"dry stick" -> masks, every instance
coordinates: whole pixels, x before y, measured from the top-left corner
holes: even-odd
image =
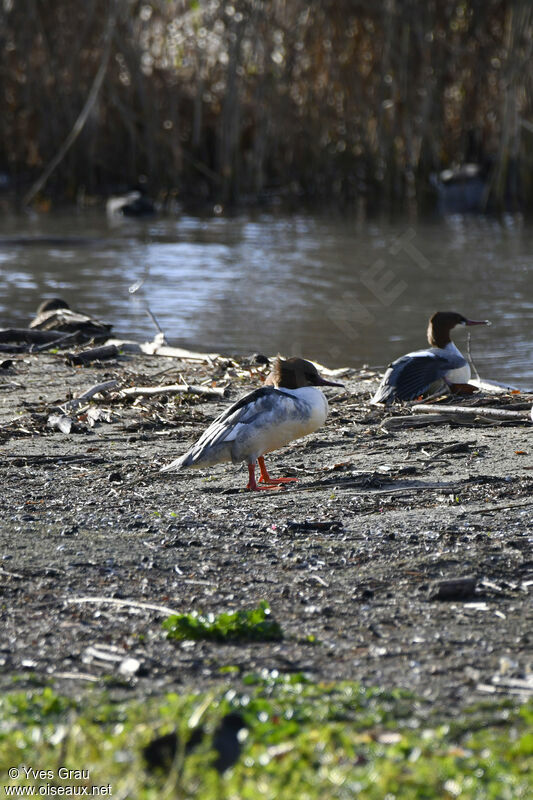
[[[166,336],[157,319],[149,307],[147,303],[145,303],[145,311],[151,319],[159,333],[161,334],[166,343]]]
[[[470,365],[475,375],[477,380],[479,381],[481,380],[476,366],[474,362],[471,353],[471,335],[468,331],[467,338],[467,354]]]
[[[509,504],[501,505],[494,505],[477,509],[474,513],[478,514],[489,513],[494,511],[505,510],[510,510],[516,508],[527,507],[533,505],[533,499],[529,499],[524,502],[518,502]]]
[[[319,488],[326,488],[337,485],[339,489],[350,488],[358,488],[362,490],[360,493],[356,493],[356,496],[365,496],[369,498],[376,496],[392,494],[417,492],[429,490],[434,491],[444,491],[449,494],[457,492],[466,487],[467,483],[452,485],[444,485],[436,483],[416,486],[404,486],[379,489],[365,488],[360,481],[345,481],[347,482],[336,481],[332,479],[331,481],[311,485],[298,487],[298,492],[315,491]],[[385,478],[388,476],[380,476]]]
[[[115,388],[118,384],[119,380],[111,380],[93,386],[77,397],[57,407],[65,413],[76,409],[85,401],[89,399],[98,393],[106,391]]]
[[[157,319],[151,310],[145,298],[144,301],[144,310],[153,322],[156,329],[161,336],[164,344],[167,344],[166,336]],[[149,277],[150,267],[146,264],[143,278],[128,288],[129,294],[132,295],[136,294],[142,287],[148,278]]]
[[[100,678],[89,674],[89,673],[62,672],[61,672],[53,672],[49,673],[51,677],[59,679],[78,680],[84,680],[90,682],[96,683],[100,681]]]
[[[493,417],[505,419],[518,419],[527,420],[529,415],[525,412],[510,411],[496,408],[478,407],[473,406],[469,407],[462,406],[421,404],[413,406],[411,410],[415,413],[426,413],[431,414],[436,413],[441,414],[453,414],[467,416]]]
[[[195,385],[190,385],[172,384],[172,385],[152,387],[129,387],[121,390],[122,394],[130,397],[151,396],[155,396],[163,394],[168,394],[181,393],[202,395],[210,397],[225,397],[227,393],[227,388],[211,388]]]
[[[148,603],[99,596],[94,597],[67,598],[64,603],[71,604],[106,604],[115,605],[121,607],[129,607],[157,611],[169,615],[181,614],[181,612],[169,607]]]
[[[167,357],[182,360],[208,363],[212,365],[216,359],[224,358],[221,354],[215,353],[200,353],[179,348],[160,345],[158,341],[140,343],[130,340],[113,339],[109,338],[105,343],[109,345],[114,344],[125,352],[132,353],[143,353],[147,355]]]
[[[77,337],[80,332],[77,330],[70,333],[64,333],[60,335],[56,338],[46,343],[32,348],[31,352],[41,352],[61,344],[70,339]]]
[[[49,163],[41,175],[33,184],[23,199],[23,205],[28,206],[36,195],[43,187],[52,173],[63,159],[80,134],[95,103],[105,76],[111,47],[112,35],[115,24],[118,5],[112,2],[104,38],[104,48],[100,65],[97,72],[84,106],[69,134],[56,154]]]
[[[435,414],[432,419],[424,419],[419,416],[412,415],[404,416],[394,416],[386,418],[380,423],[380,430],[388,431],[388,429],[403,428],[416,426],[421,427],[439,423],[449,422],[449,415],[443,414]]]

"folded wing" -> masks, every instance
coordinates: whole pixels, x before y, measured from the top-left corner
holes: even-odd
[[[161,470],[166,471],[201,464],[206,466],[228,460],[233,460],[232,447],[236,437],[245,438],[249,430],[260,416],[263,425],[267,425],[275,416],[278,422],[283,415],[283,410],[286,405],[294,406],[294,398],[282,390],[271,387],[261,387],[238,400],[215,419],[189,451]]]
[[[450,368],[450,360],[444,357],[427,352],[419,355],[408,355],[401,358],[392,363],[385,374],[379,387],[372,399],[372,403],[389,403],[395,400],[413,400],[426,392],[432,384],[442,378]]]

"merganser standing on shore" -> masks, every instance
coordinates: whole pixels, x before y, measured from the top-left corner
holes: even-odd
[[[249,479],[246,489],[253,490],[278,488],[281,483],[297,480],[293,478],[271,478],[266,469],[264,455],[316,430],[325,422],[328,411],[328,401],[318,386],[344,386],[323,378],[312,363],[301,358],[277,359],[272,371],[262,387],[244,396],[218,416],[188,452],[160,471],[176,470],[187,467],[207,467],[227,461],[234,463],[244,461],[248,464]],[[256,460],[259,464],[262,486],[257,485],[255,477]]]
[[[451,340],[450,331],[457,325],[473,326],[478,325],[490,325],[489,320],[479,321],[470,320],[455,312],[436,312],[429,321],[427,333],[429,345],[428,349],[409,353],[390,364],[371,402],[374,404],[413,400],[426,392],[437,382],[443,380],[450,385],[467,383],[471,375],[469,364]]]

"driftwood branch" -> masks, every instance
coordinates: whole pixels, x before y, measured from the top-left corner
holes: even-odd
[[[136,353],[143,353],[147,355],[154,355],[179,359],[181,360],[205,363],[212,363],[215,359],[220,358],[220,354],[214,353],[200,353],[180,348],[163,345],[158,341],[156,336],[156,341],[152,342],[140,343],[130,340],[108,339],[106,345],[115,345],[121,350],[125,352]]]
[[[0,330],[0,342],[8,343],[11,342],[23,342],[29,344],[34,344],[53,343],[62,337],[57,331],[45,331],[27,328],[10,328]]]
[[[59,407],[64,413],[75,410],[86,401],[95,395],[102,392],[108,391],[114,388],[118,385],[118,380],[112,380],[97,384],[87,390],[77,397],[63,404]]]
[[[416,414],[440,414],[466,416],[470,417],[474,416],[502,419],[517,419],[527,420],[529,416],[527,412],[519,411],[512,411],[495,408],[468,406],[425,404],[414,405],[411,410]]]
[[[21,353],[28,353],[28,347],[23,345],[19,345],[11,344],[13,345],[4,344],[0,344],[0,353],[14,354]]]
[[[171,384],[171,385],[151,387],[129,387],[121,390],[122,394],[129,397],[152,396],[183,393],[186,394],[193,394],[219,398],[227,396],[227,388],[211,388],[197,385],[181,384]]]

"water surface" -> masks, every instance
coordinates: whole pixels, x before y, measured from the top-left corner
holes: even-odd
[[[102,212],[3,219],[0,223],[0,325],[25,327],[42,297],[62,296],[73,306],[114,324],[117,335],[142,340],[151,339],[156,329],[143,308],[147,303],[172,343],[190,348],[232,354],[268,353],[301,354],[330,366],[381,366],[407,351],[424,347],[427,317],[435,310],[455,310],[474,319],[491,319],[493,327],[472,329],[471,353],[482,378],[511,382],[525,388],[533,387],[533,229],[518,218],[454,217],[422,224],[368,223],[360,227],[352,220],[307,216],[248,215],[229,218],[163,218],[145,222],[130,219],[111,226]],[[467,332],[462,328],[454,335],[459,348],[465,350]],[[145,277],[142,288],[132,296],[128,288]]]

